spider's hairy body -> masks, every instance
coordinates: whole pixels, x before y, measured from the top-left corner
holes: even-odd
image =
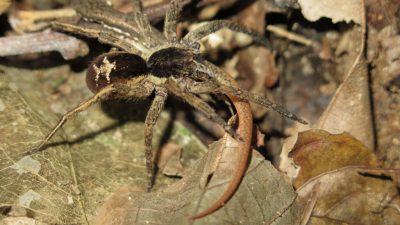
[[[145,120],[145,151],[147,174],[149,178],[148,191],[152,187],[154,176],[152,142],[153,128],[164,106],[166,100],[169,95],[174,95],[181,98],[221,126],[230,135],[238,139],[239,135],[216,113],[214,109],[196,95],[203,93],[220,94],[228,95],[230,99],[249,100],[274,110],[286,117],[304,123],[304,121],[280,106],[261,96],[256,95],[240,88],[227,73],[201,57],[198,47],[198,41],[202,38],[225,27],[232,30],[250,35],[257,42],[266,44],[266,40],[255,32],[228,21],[222,20],[211,21],[187,34],[179,40],[176,34],[176,28],[180,7],[179,0],[172,0],[166,14],[163,34],[151,26],[147,18],[142,12],[139,0],[132,0],[136,7],[134,12],[126,14],[117,11],[102,1],[90,0],[86,1],[72,0],[72,5],[80,15],[74,22],[60,21],[53,22],[53,28],[59,30],[95,38],[120,50],[102,54],[95,58],[87,70],[86,82],[89,89],[93,92],[94,96],[80,104],[62,117],[60,121],[33,152],[41,149],[52,137],[55,133],[69,118],[96,103],[105,99],[132,99],[145,98],[154,94],[154,98]],[[238,153],[238,170],[234,175],[226,191],[209,209],[192,217],[197,219],[215,211],[224,205],[234,193],[246,170],[249,148]]]
[[[194,76],[197,72],[198,74],[196,60],[199,56],[195,55],[192,49],[186,47],[186,46],[176,45],[169,45],[159,49],[150,55],[147,61],[147,65],[150,70],[150,73],[160,77],[168,77],[172,76],[178,78],[192,76]]]

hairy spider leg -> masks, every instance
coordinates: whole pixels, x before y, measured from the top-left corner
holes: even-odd
[[[160,40],[160,36],[156,34],[160,32],[156,31],[150,23],[146,15],[145,15],[141,12],[133,12],[132,16],[133,15],[141,33],[145,42],[141,43],[150,49],[152,48],[156,48],[164,43],[161,42],[165,41],[165,37],[164,40]]]
[[[200,98],[196,96],[196,95],[181,89],[177,83],[171,79],[168,79],[166,83],[168,90],[172,92],[175,96],[177,96],[181,98],[193,107],[198,110],[202,113],[208,118],[215,122],[219,125],[231,136],[240,140],[241,138],[235,131],[232,127],[228,125],[226,121],[218,115],[215,111],[210,105]]]
[[[230,95],[235,96],[241,99],[249,100],[253,102],[263,106],[271,109],[277,112],[283,116],[295,121],[305,124],[308,123],[287,110],[282,106],[271,101],[264,97],[255,94],[246,90],[244,90],[239,87],[231,82],[230,79],[231,79],[227,73],[211,63],[204,61],[205,65],[209,68],[209,72],[211,72],[214,80],[201,82],[195,82],[188,87],[190,92],[195,93],[217,93]]]
[[[79,113],[85,110],[94,104],[107,97],[107,96],[115,91],[114,86],[110,85],[104,88],[96,94],[90,98],[82,102],[76,107],[62,116],[62,117],[57,124],[46,137],[40,144],[40,145],[33,149],[27,152],[26,154],[32,154],[41,150],[44,146],[54,135],[65,123],[66,121],[78,113]]]
[[[145,151],[146,165],[148,180],[148,185],[147,190],[150,191],[153,185],[154,181],[154,171],[153,154],[152,147],[153,129],[164,106],[167,96],[167,91],[165,88],[155,87],[155,97],[151,105],[145,120]]]
[[[214,21],[207,22],[203,25],[192,31],[191,31],[182,38],[181,42],[189,46],[194,46],[192,45],[201,39],[223,28],[227,28],[233,31],[246,34],[253,38],[255,41],[267,47],[269,47],[269,45],[267,39],[262,36],[255,31],[228,20],[212,20]]]
[[[179,15],[182,9],[181,4],[178,4],[183,0],[174,0],[170,1],[169,6],[166,13],[164,23],[164,35],[170,43],[176,43],[177,41],[177,24]]]
[[[53,29],[65,32],[73,33],[85,36],[91,38],[97,38],[100,42],[114,46],[133,54],[142,55],[142,53],[129,42],[132,39],[122,38],[120,34],[112,31],[100,26],[94,29],[90,29],[89,27],[84,27],[78,26],[72,23],[55,21],[51,24]]]

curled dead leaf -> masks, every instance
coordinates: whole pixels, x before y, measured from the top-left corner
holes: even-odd
[[[297,141],[289,156],[292,157],[295,164],[301,167],[300,171],[294,182],[294,187],[299,187],[305,183],[308,180],[323,173],[341,168],[347,166],[363,166],[374,167],[378,166],[377,159],[373,152],[357,140],[347,133],[337,134],[331,134],[322,130],[309,130],[299,133]]]
[[[349,38],[349,43],[345,52],[349,54],[348,58],[349,66],[348,72],[343,82],[336,91],[331,101],[318,121],[313,127],[318,129],[322,129],[334,133],[338,133],[347,132],[358,139],[368,147],[374,149],[375,140],[374,139],[373,123],[370,96],[370,91],[366,60],[364,55],[366,24],[364,18],[361,22],[361,27],[354,26],[351,32],[347,37]],[[354,14],[360,13],[360,15],[365,16],[365,12],[356,10]]]

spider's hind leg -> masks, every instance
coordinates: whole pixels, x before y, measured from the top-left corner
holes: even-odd
[[[150,191],[154,183],[154,171],[153,152],[152,147],[153,129],[164,106],[167,96],[167,91],[163,88],[155,88],[155,97],[151,105],[145,120],[145,150],[146,166],[148,179],[148,183],[147,190]]]
[[[57,124],[45,138],[37,147],[25,153],[27,155],[32,154],[41,150],[44,146],[65,123],[66,121],[75,115],[87,109],[94,104],[98,102],[114,91],[114,88],[111,86],[107,86],[100,91],[95,95],[81,103],[76,107],[62,116],[62,117]]]

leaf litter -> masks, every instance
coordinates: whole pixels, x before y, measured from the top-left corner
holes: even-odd
[[[359,0],[345,1],[279,1],[256,1],[237,15],[237,20],[263,33],[263,27],[271,23],[268,35],[272,41],[274,51],[270,52],[256,47],[248,47],[248,40],[223,30],[211,39],[201,41],[210,58],[223,63],[225,69],[238,78],[243,86],[284,102],[290,107],[297,108],[318,130],[293,126],[283,131],[284,124],[261,108],[253,108],[260,130],[267,134],[264,140],[273,163],[281,162],[280,173],[263,157],[268,156],[263,148],[258,148],[263,155],[253,151],[251,163],[242,184],[232,199],[216,213],[197,221],[188,221],[188,217],[212,204],[224,190],[234,168],[236,152],[234,141],[225,136],[208,148],[189,131],[178,122],[174,122],[172,133],[166,142],[163,136],[170,125],[171,115],[165,112],[157,129],[155,144],[164,141],[160,158],[162,173],[170,176],[158,175],[155,192],[144,193],[146,181],[143,157],[143,133],[143,114],[118,102],[113,102],[94,107],[65,126],[47,150],[26,158],[21,155],[40,140],[68,107],[91,95],[84,86],[83,75],[73,73],[68,66],[53,66],[47,69],[18,68],[18,63],[13,67],[1,60],[0,77],[0,155],[0,224],[39,223],[120,224],[376,224],[396,224],[399,219],[399,131],[398,64],[398,16],[399,2]],[[204,0],[206,6],[198,17],[224,16],[238,2],[216,3]],[[281,136],[290,135],[294,136],[285,143],[279,160]],[[315,29],[325,17],[332,20],[324,30]],[[292,24],[274,18],[270,15],[287,16]],[[215,137],[199,135],[203,142],[210,143]],[[293,36],[299,37],[307,45],[295,44]],[[38,59],[42,56],[13,58],[21,60]],[[295,15],[301,12],[305,18],[297,20]],[[278,129],[282,132],[278,138],[273,135]],[[149,103],[145,101],[136,104],[146,107]],[[257,59],[259,50],[265,61]],[[221,48],[214,44],[215,40],[220,40]],[[226,52],[240,48],[230,56]],[[182,30],[192,24],[182,23]],[[115,112],[125,112],[116,119]],[[266,24],[255,22],[265,18]]]

